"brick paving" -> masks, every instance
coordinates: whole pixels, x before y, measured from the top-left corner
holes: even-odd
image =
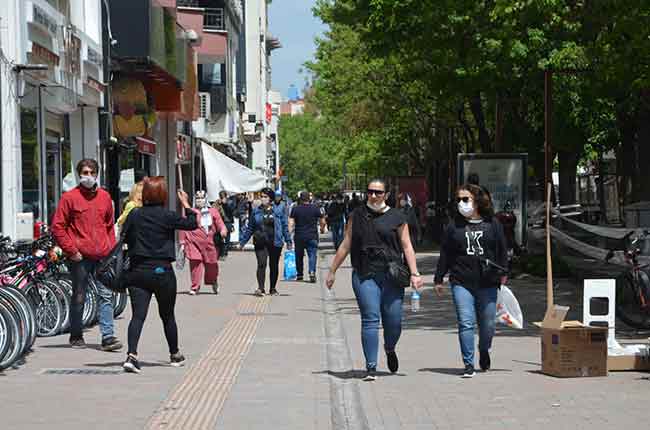
[[[187,273],[180,274],[181,285],[177,308],[181,347],[189,360],[187,368],[168,368],[166,346],[154,302],[142,338],[140,352],[144,372],[138,376],[119,373],[123,353],[106,353],[93,349],[79,351],[68,349],[66,336],[38,340],[34,352],[17,368],[0,373],[0,429],[141,429],[156,421],[156,413],[167,409],[183,385],[204,384],[206,395],[195,402],[192,412],[201,426],[162,426],[158,428],[283,429],[533,429],[608,429],[613,427],[642,426],[647,420],[649,374],[633,372],[611,373],[608,378],[558,379],[540,374],[540,349],[538,332],[529,322],[542,319],[544,308],[544,280],[530,278],[512,281],[512,288],[522,305],[528,325],[522,331],[500,329],[493,350],[493,371],[465,381],[458,376],[461,364],[451,297],[436,298],[431,289],[431,273],[435,264],[435,255],[419,255],[420,267],[428,281],[419,313],[411,313],[407,290],[404,331],[398,349],[401,365],[396,376],[383,372],[374,384],[359,381],[364,364],[360,341],[360,319],[349,281],[349,265],[338,274],[334,295],[329,295],[319,284],[280,282],[280,297],[257,299],[250,296],[255,284],[253,253],[233,253],[222,266],[222,294],[216,298],[210,291],[193,298],[185,294],[188,284]],[[571,305],[570,318],[580,318],[580,289],[569,280],[560,280],[556,293],[556,302]],[[42,370],[61,368],[103,370],[104,375],[44,375]],[[243,329],[221,343],[227,333],[236,329],[236,320],[257,318],[255,329]],[[648,333],[621,328],[618,336],[628,341],[648,338]],[[117,321],[117,332],[124,342],[128,315]],[[254,300],[263,300],[266,306],[251,312],[240,312]],[[87,341],[97,346],[98,330],[93,328],[86,336]],[[319,267],[325,268],[331,255],[322,256]],[[380,353],[380,370],[386,370],[385,357]],[[235,349],[245,339],[246,348]],[[211,372],[197,373],[212,366]]]

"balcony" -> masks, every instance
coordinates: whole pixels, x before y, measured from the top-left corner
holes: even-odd
[[[203,27],[205,31],[226,31],[224,8],[206,8],[204,14]]]

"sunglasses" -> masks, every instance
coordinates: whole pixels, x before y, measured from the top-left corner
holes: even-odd
[[[458,197],[457,200],[457,202],[461,202],[467,203],[474,200],[470,197]]]
[[[368,196],[372,195],[379,196],[383,196],[386,192],[387,191],[377,190],[368,189],[367,192]]]

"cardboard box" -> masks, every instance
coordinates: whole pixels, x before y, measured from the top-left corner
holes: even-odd
[[[542,337],[541,341],[542,351],[542,373],[558,377],[598,377],[607,376],[608,367],[607,344],[608,329],[599,327],[586,327],[576,321],[569,321],[562,324],[560,328],[542,328]]]
[[[646,371],[650,370],[650,345],[627,345],[614,350],[610,350],[608,357],[608,371]]]

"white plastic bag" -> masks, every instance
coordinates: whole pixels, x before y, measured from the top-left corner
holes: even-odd
[[[177,271],[181,271],[183,270],[185,266],[185,262],[186,258],[184,246],[181,245],[177,250],[175,266]]]
[[[498,292],[496,308],[496,321],[509,327],[517,329],[523,329],[523,315],[518,302],[511,290],[507,286],[502,285]]]

